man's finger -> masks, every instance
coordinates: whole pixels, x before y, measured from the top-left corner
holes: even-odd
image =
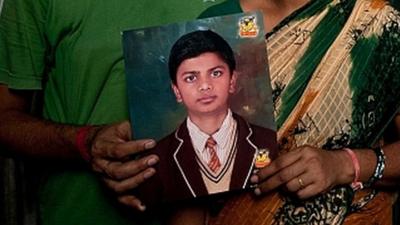
[[[156,164],[159,160],[158,156],[154,155],[150,155],[145,157],[135,160],[125,162],[113,161],[102,159],[97,159],[93,161],[93,168],[100,168],[100,170],[110,178],[116,180],[120,180],[125,179],[129,177],[134,176],[146,169]]]
[[[134,196],[132,195],[123,195],[125,196],[120,196],[118,197],[118,201],[123,204],[138,210],[140,211],[144,211],[146,210],[146,206],[142,204],[140,200]]]
[[[157,171],[153,168],[148,168],[135,176],[122,180],[115,180],[107,178],[103,179],[107,185],[108,186],[116,192],[119,193],[123,193],[127,191],[131,190],[137,187],[147,179],[154,175]]]
[[[154,148],[156,144],[155,140],[151,139],[140,139],[142,140],[137,140],[121,143],[115,143],[115,145],[107,149],[107,157],[114,159],[120,159],[137,154],[144,151],[145,150],[149,149]]]
[[[131,126],[129,121],[125,121],[119,124],[118,124],[116,128],[119,136],[120,136],[123,141],[127,141],[132,140],[132,131]]]

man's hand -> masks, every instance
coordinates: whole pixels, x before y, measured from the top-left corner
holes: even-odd
[[[264,192],[268,192],[277,188],[282,187],[288,191],[296,194],[301,199],[305,199],[327,191],[337,185],[342,184],[351,183],[354,176],[354,172],[351,160],[345,151],[330,151],[319,149],[309,146],[304,146],[279,156],[269,165],[259,171],[256,175],[252,176],[251,181],[259,184],[255,190],[255,194],[259,195]]]
[[[101,174],[108,187],[118,194],[118,200],[124,204],[132,207],[141,211],[145,211],[145,206],[141,204],[140,200],[127,191],[134,189],[148,178],[155,174],[155,169],[151,167],[158,162],[159,158],[155,155],[149,155],[139,159],[135,159],[134,155],[139,153],[147,149],[153,148],[157,143],[152,139],[136,140],[131,140],[131,127],[128,121],[113,125],[92,129],[91,134],[93,139],[90,151],[92,158],[92,166],[93,170]]]
[[[11,90],[5,85],[0,84],[0,143],[8,148],[10,155],[54,160],[77,159],[78,153],[76,144],[77,132],[79,127],[47,121],[33,116],[28,113],[31,104],[32,92]],[[149,155],[140,159],[134,159],[134,155],[155,146],[156,142],[150,139],[144,140],[132,140],[131,129],[129,122],[123,122],[115,125],[96,127],[92,127],[87,134],[86,139],[87,146],[91,146],[89,153],[92,159],[91,161],[93,170],[101,174],[104,181],[112,190],[118,194],[118,200],[124,204],[140,210],[145,209],[137,198],[127,193],[139,185],[146,179],[154,175],[155,171],[151,166],[157,163],[159,159],[154,155]]]

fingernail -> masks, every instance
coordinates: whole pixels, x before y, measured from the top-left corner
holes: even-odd
[[[146,180],[147,179],[154,175],[155,171],[153,170],[149,170],[145,172],[143,176]]]
[[[151,140],[147,141],[144,145],[145,149],[149,149],[155,147],[156,143],[154,140]]]
[[[146,206],[141,203],[139,205],[139,210],[142,211],[142,212],[146,210]]]
[[[258,176],[252,176],[250,179],[251,182],[254,183],[258,183],[259,179]]]
[[[255,188],[254,190],[254,194],[258,196],[261,195],[261,191],[260,188]]]
[[[258,184],[250,184],[250,188],[254,189],[258,187]]]
[[[158,159],[154,157],[151,158],[147,160],[147,164],[148,166],[152,166],[156,164],[158,161]]]

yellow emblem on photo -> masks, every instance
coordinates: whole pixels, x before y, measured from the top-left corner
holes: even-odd
[[[245,16],[239,19],[239,36],[242,37],[256,37],[258,34],[259,29],[257,25],[256,18],[255,16]]]
[[[271,159],[269,157],[269,150],[267,149],[259,149],[256,156],[255,163],[255,168],[262,168],[269,165],[271,163]]]

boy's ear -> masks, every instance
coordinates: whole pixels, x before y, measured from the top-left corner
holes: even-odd
[[[171,88],[172,88],[176,98],[176,100],[179,104],[180,103],[182,102],[182,98],[180,92],[178,88],[175,84],[171,83]]]
[[[233,94],[234,93],[236,92],[236,88],[237,76],[237,72],[235,71],[233,71],[232,74],[230,81],[229,89],[229,93]]]

